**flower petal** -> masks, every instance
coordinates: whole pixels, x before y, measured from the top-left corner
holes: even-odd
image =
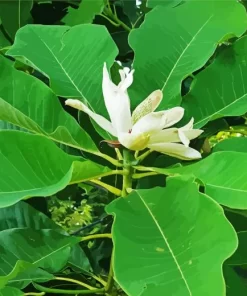
[[[127,92],[120,89],[111,81],[110,77],[105,64],[104,63],[103,74],[103,80],[102,87],[105,104],[113,126],[116,129],[117,133],[123,132],[127,132],[131,130],[132,124],[129,98]]]
[[[149,135],[144,133],[145,134],[140,134],[124,133],[120,133],[118,137],[119,142],[125,147],[131,150],[135,150],[136,151],[145,149],[147,147],[149,140]]]
[[[163,130],[162,130],[158,132],[154,133],[150,135],[150,139],[149,143],[151,144],[164,143],[176,142],[180,142],[180,139],[178,135],[178,128],[171,128]]]
[[[178,134],[179,138],[182,143],[183,144],[187,147],[189,147],[190,141],[187,137],[185,133],[186,132],[184,132],[180,129],[178,129]]]
[[[156,110],[162,100],[163,96],[163,94],[161,90],[155,90],[143,101],[136,107],[132,114],[132,120],[133,124],[134,124],[144,116]]]
[[[159,112],[153,112],[148,114],[144,116],[138,121],[134,124],[132,129],[132,133],[136,134],[143,133],[149,133],[151,136],[151,134],[159,131],[162,129],[162,124],[165,111],[161,111]]]
[[[184,114],[184,108],[180,107],[175,107],[165,111],[165,115],[162,120],[162,129],[165,128],[167,128],[175,124],[181,120]]]
[[[117,136],[117,132],[116,131],[113,127],[111,123],[107,119],[100,115],[93,112],[84,104],[80,101],[75,99],[69,99],[65,101],[65,104],[79,110],[84,112],[88,114],[96,123],[109,133],[114,136]]]
[[[192,129],[190,130],[184,130],[183,132],[188,139],[191,140],[196,138],[204,132],[203,130],[197,129]]]
[[[133,78],[134,70],[129,71],[131,70],[129,68],[125,67],[124,69],[120,70],[119,71],[121,77],[121,81],[118,85],[118,88],[122,90],[122,91],[126,91],[129,86],[133,83]]]
[[[170,143],[161,143],[157,144],[149,144],[148,147],[149,148],[156,151],[166,154],[170,156],[184,160],[188,160],[197,159],[201,158],[201,154],[196,150],[192,148],[188,147],[186,147],[182,144]]]
[[[184,126],[179,129],[183,130],[189,130],[193,129],[194,120],[193,116],[190,121]]]

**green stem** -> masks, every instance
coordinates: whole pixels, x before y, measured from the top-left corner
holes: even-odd
[[[121,25],[117,23],[116,23],[109,18],[105,15],[101,13],[100,15],[99,13],[100,16],[108,20],[113,26],[118,27]]]
[[[144,160],[147,156],[153,152],[152,150],[149,150],[145,152],[138,157],[137,156],[137,160],[139,161],[139,163]]]
[[[89,235],[85,237],[84,236],[81,240],[81,242],[94,239],[103,238],[107,238],[112,239],[112,234],[110,233],[105,233],[103,234],[99,234]]]
[[[104,12],[106,15],[110,17],[112,21],[113,21],[117,24],[119,25],[117,26],[122,26],[126,31],[130,32],[132,29],[120,20],[117,15],[112,12],[111,8],[109,8],[105,7]]]
[[[121,196],[121,192],[122,193],[120,189],[117,188],[106,183],[96,179],[91,179],[90,181],[95,184],[99,185],[107,190],[117,196]]]
[[[149,176],[157,175],[159,173],[155,172],[149,172],[145,173],[136,173],[132,175],[133,180],[134,179],[138,179]]]
[[[132,179],[133,169],[131,165],[131,161],[133,160],[133,156],[129,150],[125,149],[123,150],[124,168],[127,174],[123,175],[122,195],[122,197],[124,197],[128,195],[128,189],[131,189],[132,187]]]
[[[114,165],[114,166],[119,167],[123,167],[123,164],[122,164],[118,161],[115,159],[111,157],[106,154],[99,152],[93,154],[96,155],[106,160]]]
[[[114,284],[114,280],[113,275],[114,277],[113,264],[113,252],[112,254],[110,264],[110,268],[108,276],[107,284],[105,288],[105,290],[107,293],[111,292],[112,289]]]
[[[52,280],[56,280],[65,281],[77,284],[77,285],[82,286],[88,289],[89,290],[94,290],[95,288],[89,285],[74,279],[61,277],[56,277]]]
[[[105,294],[105,290],[104,288],[100,289],[86,290],[72,290],[58,289],[45,287],[40,285],[36,283],[33,283],[33,286],[38,290],[42,292],[54,294],[59,295],[57,294],[72,295],[80,295],[97,294]]]
[[[24,296],[42,296],[46,294],[45,292],[27,292],[29,293],[24,293]]]

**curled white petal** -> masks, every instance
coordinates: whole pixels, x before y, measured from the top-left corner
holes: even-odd
[[[111,80],[109,74],[107,70],[106,64],[104,64],[103,73],[103,80],[102,87],[105,104],[110,118],[113,126],[118,133],[123,132],[127,132],[132,129],[132,125],[129,96],[126,91],[124,91],[114,84]]]
[[[149,133],[150,135],[153,133],[160,131],[162,128],[162,123],[164,115],[165,112],[161,111],[162,112],[153,112],[148,114],[144,116],[138,121],[133,125],[132,132],[137,134],[140,133]]]
[[[157,144],[149,144],[148,147],[149,148],[153,150],[157,151],[170,156],[184,160],[190,160],[197,159],[201,158],[201,154],[196,150],[192,148],[184,146],[183,144],[171,143],[159,143]]]
[[[116,137],[117,135],[117,133],[112,124],[107,119],[100,115],[91,111],[87,106],[80,101],[75,99],[69,99],[65,101],[65,104],[79,110],[84,112],[90,116],[97,124],[112,135]]]
[[[184,114],[184,108],[180,107],[175,107],[168,110],[164,111],[165,113],[163,118],[162,127],[162,128],[166,128],[170,127],[175,124],[181,120]]]

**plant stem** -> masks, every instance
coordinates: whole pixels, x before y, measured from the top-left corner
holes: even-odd
[[[104,12],[106,15],[110,17],[112,21],[113,21],[117,24],[119,25],[117,26],[122,26],[126,31],[130,32],[132,29],[120,20],[117,15],[113,13],[110,7],[108,8],[109,7],[105,7]]]
[[[123,150],[124,168],[127,174],[123,175],[122,195],[122,197],[124,197],[128,195],[128,191],[127,190],[132,188],[132,179],[133,169],[131,165],[131,163],[133,156],[129,150],[125,149]]]
[[[119,189],[106,183],[96,179],[91,179],[90,181],[93,183],[97,184],[103,187],[109,191],[110,192],[117,196],[121,196],[122,191]]]
[[[105,287],[107,284],[108,283],[101,278],[93,274],[91,275],[90,276],[100,283]]]
[[[93,153],[96,155],[106,160],[114,165],[114,166],[119,167],[123,167],[123,164],[122,164],[118,161],[115,159],[111,157],[106,154],[99,152],[97,153]]]
[[[108,20],[113,26],[118,27],[121,25],[117,23],[116,23],[109,18],[105,15],[102,13],[98,15],[100,15],[100,16]]]
[[[149,150],[145,152],[138,157],[137,156],[137,160],[139,161],[139,163],[144,160],[147,156],[153,152],[152,150]]]
[[[158,175],[158,173],[156,172],[149,172],[145,173],[136,173],[132,175],[133,180],[134,179],[138,179],[149,176]]]
[[[85,237],[82,237],[81,242],[94,239],[103,238],[107,238],[112,239],[112,234],[110,233],[106,233],[102,234],[99,234],[89,235]]]
[[[54,281],[55,280],[65,281],[77,284],[77,285],[82,286],[90,290],[94,290],[95,288],[91,286],[77,280],[69,278],[59,277],[55,277]]]
[[[115,148],[116,153],[118,160],[123,160],[123,157],[119,149],[117,148]]]
[[[24,293],[24,296],[42,296],[46,294],[45,292],[27,292],[29,293]]]
[[[86,290],[72,290],[58,289],[45,287],[40,285],[36,283],[33,283],[33,286],[38,290],[42,292],[54,294],[59,295],[57,294],[72,295],[77,295],[100,294],[105,294],[105,290],[104,288],[100,289]]]
[[[113,275],[114,277],[113,264],[113,252],[112,252],[110,264],[110,268],[108,276],[108,280],[105,288],[106,293],[109,292],[111,292],[112,289],[114,284],[114,280]]]

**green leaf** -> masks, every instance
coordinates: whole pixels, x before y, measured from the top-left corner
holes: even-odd
[[[71,26],[88,23],[92,23],[94,19],[95,15],[100,14],[103,10],[105,3],[104,5],[105,0],[83,0],[77,9],[75,9],[71,7],[68,8],[68,13],[62,20],[65,24]]]
[[[87,133],[83,130],[72,116],[65,112],[54,93],[42,82],[35,78],[20,71],[17,71],[7,59],[0,57],[0,78],[2,82],[0,85],[0,119],[6,121],[23,128],[33,133],[40,134],[45,136],[57,142],[79,149],[93,153],[97,153],[98,149]]]
[[[0,172],[0,208],[9,206],[14,204],[20,200],[36,196],[50,196],[61,190],[71,183],[77,183],[106,175],[111,171],[108,168],[83,159],[66,154],[51,141],[44,137],[16,131],[0,131],[0,161],[1,165]]]
[[[24,296],[24,293],[20,290],[13,287],[4,287],[4,288],[0,290],[0,296]]]
[[[247,54],[245,49],[247,45],[247,35],[238,40],[231,46],[222,51],[216,58],[213,63],[197,75],[193,84],[191,91],[185,96],[182,104],[187,113],[187,117],[193,116],[195,119],[195,127],[199,128],[205,125],[209,121],[225,116],[234,116],[243,115],[247,110],[246,104],[247,102],[247,61]]]
[[[211,1],[189,1],[175,8],[157,7],[147,14],[143,23],[138,29],[131,32],[129,38],[129,42],[135,53],[135,57],[133,67],[135,70],[133,86],[130,89],[129,93],[135,105],[139,103],[144,99],[152,92],[157,89],[161,89],[164,94],[164,98],[158,109],[162,109],[180,104],[181,100],[180,92],[182,80],[196,70],[200,69],[212,55],[216,48],[219,41],[225,36],[230,33],[234,35],[239,36],[243,34],[247,27],[247,18],[245,8],[235,0],[231,0],[227,2],[210,0]]]
[[[31,18],[30,9],[31,11],[33,5],[33,1],[31,0],[16,0],[12,1],[1,1],[0,4],[0,18],[1,20],[5,30],[12,39],[14,40],[15,34],[18,29],[27,24],[27,23]]]
[[[71,246],[79,242],[81,238],[66,236],[53,230],[35,230],[31,228],[26,228],[24,229],[11,229],[0,232],[0,247],[1,255],[0,262],[1,266],[0,275],[0,284],[2,287],[6,284],[6,280],[11,280],[16,277],[19,273],[39,267],[49,272],[57,272],[61,270],[67,262],[70,255],[70,250]]]
[[[2,272],[0,276],[0,288],[5,286],[7,284],[12,287],[19,288],[17,289],[22,289],[29,285],[32,281],[39,282],[46,282],[53,279],[54,277],[53,275],[40,268],[35,267],[31,263],[20,260],[18,260],[11,271],[7,275],[6,270],[6,266],[3,266]]]
[[[246,248],[247,244],[247,231],[242,231],[237,233],[238,237],[239,243],[238,247],[236,251],[226,262],[226,264],[235,266],[239,266],[247,264],[247,252]]]
[[[149,296],[162,295],[191,296],[189,295],[212,296],[226,295],[222,271],[222,264],[234,251],[237,246],[237,236],[231,225],[225,217],[222,208],[206,195],[198,192],[197,185],[186,180],[173,178],[168,181],[168,185],[165,189],[157,187],[149,190],[136,190],[124,199],[121,198],[113,202],[107,207],[107,211],[114,214],[115,220],[113,225],[114,257],[114,268],[116,280],[128,295],[132,296],[141,295]]]
[[[103,63],[106,62],[111,66],[118,52],[117,47],[104,26],[85,24],[71,27],[64,26],[54,26],[28,25],[20,29],[16,36],[15,42],[11,49],[8,51],[8,55],[14,57],[23,56],[33,64],[35,68],[50,78],[51,87],[57,95],[64,97],[76,98],[89,103],[92,109],[98,111],[102,114],[107,114],[103,99],[102,88]]]
[[[54,221],[41,212],[36,210],[31,206],[25,202],[21,201],[10,207],[0,208],[0,231],[13,228],[23,228],[42,229],[56,229],[58,230],[62,228],[57,225]]]
[[[217,152],[212,154],[206,158],[196,163],[182,167],[174,168],[157,168],[135,167],[141,170],[148,170],[171,176],[178,175],[194,175],[205,187],[205,193],[219,203],[228,207],[238,209],[247,209],[247,182],[246,184],[247,173],[246,169],[247,163],[246,153],[231,151],[223,151],[221,152]]]
[[[184,0],[148,0],[147,2],[147,6],[151,8],[155,8],[154,7],[159,5],[167,7],[174,7],[181,3]]]
[[[243,280],[235,271],[232,267],[226,265],[225,267],[224,265],[224,275],[226,283],[226,296],[227,296],[246,295],[247,291],[247,287]]]
[[[226,139],[222,141],[219,142],[213,149],[214,152],[225,151],[231,151],[247,153],[247,138],[243,137],[240,138],[236,137],[231,137],[233,138]]]

